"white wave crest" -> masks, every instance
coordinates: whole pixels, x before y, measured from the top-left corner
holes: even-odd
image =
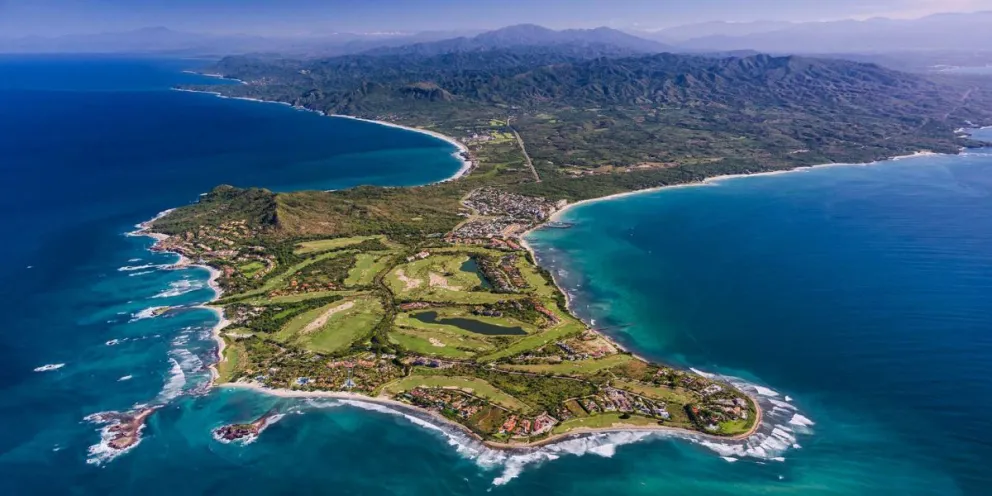
[[[133,272],[127,275],[130,277],[139,276],[140,276],[152,273],[156,271],[150,270],[145,270],[143,271]]]
[[[53,364],[48,364],[34,368],[33,371],[36,372],[43,372],[56,370],[61,368],[65,366],[65,363],[57,363]]]
[[[153,296],[152,298],[166,298],[178,296],[198,290],[205,287],[205,283],[200,281],[193,281],[186,279],[182,279],[171,283],[170,284],[169,289],[163,291]]]
[[[170,369],[169,376],[163,388],[155,400],[160,403],[166,403],[179,396],[186,384],[186,376],[179,362],[175,359],[170,357],[169,359],[172,364]]]
[[[161,314],[163,310],[169,308],[165,306],[156,306],[152,307],[146,308],[132,315],[132,318],[128,321],[133,322],[140,320],[152,318],[156,317]]]
[[[511,452],[489,448],[457,429],[441,427],[429,421],[380,404],[350,400],[339,400],[344,404],[373,411],[402,416],[414,424],[444,435],[459,454],[475,461],[477,465],[485,469],[502,469],[502,473],[493,480],[493,485],[503,485],[520,475],[526,466],[554,460],[566,455],[580,456],[590,454],[605,457],[612,457],[619,446],[634,443],[663,433],[620,431],[579,436],[537,448],[516,450]]]
[[[123,272],[130,272],[143,270],[150,269],[156,269],[167,268],[171,266],[167,264],[142,264],[144,265],[127,266],[123,266],[118,268],[117,270]]]
[[[118,381],[119,382],[127,381],[133,378],[133,376],[131,375],[126,375],[119,378]]]

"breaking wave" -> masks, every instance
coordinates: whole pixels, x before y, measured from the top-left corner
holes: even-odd
[[[205,288],[206,286],[205,282],[194,280],[183,279],[171,282],[169,288],[153,296],[152,298],[166,298],[179,296],[188,293]]]
[[[159,316],[164,310],[168,308],[167,306],[155,306],[153,307],[146,308],[136,313],[132,314],[131,318],[128,322],[134,322],[140,320],[152,318]]]
[[[65,363],[58,363],[54,364],[48,364],[34,368],[33,371],[36,372],[43,372],[56,370],[61,368],[65,366]]]
[[[383,413],[401,416],[416,425],[443,435],[459,454],[474,461],[483,469],[501,471],[492,481],[494,486],[504,485],[520,475],[526,467],[556,460],[564,456],[594,455],[608,458],[613,456],[619,447],[650,439],[684,439],[710,449],[729,463],[755,458],[758,462],[785,462],[784,453],[791,449],[799,449],[798,437],[812,435],[814,422],[804,415],[791,403],[777,399],[781,394],[766,387],[753,384],[732,376],[722,376],[696,371],[702,375],[728,382],[756,399],[764,412],[757,432],[744,440],[725,440],[687,432],[669,431],[616,431],[576,435],[541,447],[506,450],[492,449],[457,428],[433,422],[414,412],[377,403],[346,399],[336,400],[309,400],[310,405],[322,408],[345,405]]]

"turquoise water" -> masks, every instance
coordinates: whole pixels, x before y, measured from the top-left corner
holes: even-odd
[[[992,457],[992,441],[987,414],[992,406],[992,317],[988,305],[992,289],[992,150],[984,149],[956,157],[943,156],[908,159],[869,166],[831,167],[780,175],[727,180],[700,187],[679,188],[575,207],[562,220],[576,224],[570,229],[544,229],[531,237],[542,261],[551,265],[572,295],[576,311],[646,357],[738,377],[770,387],[813,422],[811,433],[796,435],[799,446],[779,453],[785,461],[759,466],[763,458],[744,458],[721,470],[721,479],[774,470],[783,480],[748,479],[736,492],[753,495],[780,491],[823,494],[987,494],[992,479],[985,468]],[[690,468],[667,488],[674,490],[695,471]]]
[[[449,177],[459,166],[449,145],[416,133],[299,112],[285,107],[167,91],[170,85],[201,80],[182,72],[196,61],[60,58],[0,58],[0,174],[3,180],[0,257],[0,388],[0,491],[4,494],[228,494],[307,493],[362,494],[696,494],[982,494],[989,480],[981,468],[991,456],[984,412],[990,408],[989,241],[992,236],[992,159],[987,152],[729,181],[714,186],[676,189],[575,208],[567,216],[574,228],[541,230],[531,240],[568,288],[580,313],[643,355],[734,377],[761,398],[769,413],[760,436],[745,445],[711,445],[644,434],[598,435],[523,454],[494,452],[395,411],[331,400],[287,400],[241,390],[206,390],[206,368],[216,346],[207,337],[216,319],[210,312],[190,307],[152,318],[148,309],[162,305],[193,305],[211,298],[203,269],[164,270],[175,257],[147,252],[151,240],[123,235],[161,210],[187,203],[216,184],[259,185],[281,190],[346,187],[357,184],[420,184]],[[128,409],[137,404],[164,404],[149,420],[141,444],[112,460],[100,449],[100,427],[83,419],[96,412]],[[216,426],[254,418],[276,407],[284,416],[250,445],[221,444],[210,436]],[[47,373],[32,370],[45,364],[65,364]]]

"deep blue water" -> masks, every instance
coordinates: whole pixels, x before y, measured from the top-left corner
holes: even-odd
[[[992,318],[986,306],[992,291],[992,158],[988,152],[721,182],[715,186],[675,189],[578,207],[566,215],[576,227],[537,232],[531,240],[574,295],[576,309],[641,354],[761,384],[769,414],[762,436],[745,446],[713,446],[633,434],[580,439],[527,455],[505,456],[405,417],[333,401],[282,400],[240,390],[202,392],[214,345],[206,336],[216,317],[196,308],[145,319],[149,307],[199,303],[211,298],[201,269],[161,270],[173,257],[146,251],[151,240],[124,236],[134,224],[222,183],[278,189],[339,188],[360,184],[420,184],[448,177],[459,167],[449,145],[420,134],[300,112],[281,106],[167,91],[172,84],[203,80],[180,70],[197,66],[195,61],[53,58],[0,58],[0,231],[0,388],[0,493],[7,494],[325,494],[603,494],[983,494],[991,481],[983,468],[992,457],[988,428]],[[151,417],[140,445],[113,460],[101,459],[99,427],[83,420],[89,414],[152,403],[167,405]],[[212,427],[253,418],[275,407],[287,414],[250,446],[224,445],[211,438]],[[57,371],[33,372],[38,365],[64,363]]]

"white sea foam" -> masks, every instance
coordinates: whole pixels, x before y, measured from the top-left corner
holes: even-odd
[[[728,456],[721,456],[721,458],[731,463],[736,462],[740,459],[734,457]]]
[[[106,347],[107,346],[114,346],[122,342],[121,341],[120,339],[112,339],[105,342]]]
[[[146,319],[153,318],[161,314],[161,310],[168,308],[164,306],[156,306],[152,307],[146,308],[132,315],[132,317],[128,322],[134,322],[140,320]]]
[[[784,460],[783,454],[790,449],[798,448],[797,435],[812,435],[813,431],[809,427],[814,424],[806,417],[802,415],[794,404],[777,399],[781,394],[767,387],[753,384],[736,377],[713,374],[692,369],[697,373],[706,377],[728,382],[753,397],[762,407],[764,414],[757,432],[748,438],[740,441],[722,441],[709,438],[689,438],[716,452],[721,457],[750,458],[764,460],[780,461]],[[798,425],[791,420],[798,419],[811,422],[807,425]],[[791,397],[786,396],[790,401]]]
[[[142,438],[140,434],[144,429],[144,423],[139,427],[137,433],[138,438],[136,442],[130,446],[121,450],[111,447],[109,443],[114,438],[115,434],[109,430],[114,426],[119,424],[119,420],[113,420],[105,424],[100,430],[101,441],[88,448],[88,456],[86,460],[87,464],[100,465],[106,463],[123,454],[131,450],[141,442]],[[84,417],[84,420],[91,422],[99,422],[99,418],[104,415],[116,412],[101,412]]]
[[[157,269],[168,268],[172,266],[168,264],[142,264],[144,265],[124,266],[120,267],[116,270],[123,272],[128,272],[139,271],[149,269]]]
[[[179,396],[186,384],[186,376],[178,360],[170,357],[169,359],[172,364],[168,377],[163,388],[156,398],[156,402],[161,403],[166,403]]]
[[[773,390],[766,387],[760,386],[755,385],[754,388],[759,395],[770,397],[775,397],[779,396],[779,393]]]
[[[126,375],[119,378],[118,381],[119,382],[127,381],[133,378],[133,376],[131,375]]]
[[[169,288],[153,296],[152,298],[165,298],[178,296],[205,288],[205,283],[197,280],[182,279],[180,280],[171,282]]]
[[[145,270],[143,271],[133,272],[127,275],[130,277],[146,275],[154,272],[156,271],[150,270]]]
[[[349,400],[340,400],[340,403],[375,411],[402,416],[414,424],[444,435],[459,454],[473,460],[481,467],[487,469],[502,469],[501,473],[492,482],[495,486],[503,485],[520,475],[527,466],[555,460],[566,455],[580,456],[590,454],[605,457],[613,457],[618,447],[640,441],[653,436],[662,437],[667,433],[642,431],[630,432],[626,431],[590,434],[563,440],[543,447],[517,450],[511,452],[489,448],[454,428],[445,428],[423,419],[380,404]]]
[[[142,260],[141,258],[132,258],[127,261],[130,263],[138,262]]]
[[[43,372],[56,370],[61,368],[65,366],[65,363],[57,363],[53,364],[48,364],[34,368],[33,371],[36,372]]]
[[[790,419],[789,423],[793,425],[805,427],[809,427],[816,424],[813,421],[803,415],[797,413]]]

